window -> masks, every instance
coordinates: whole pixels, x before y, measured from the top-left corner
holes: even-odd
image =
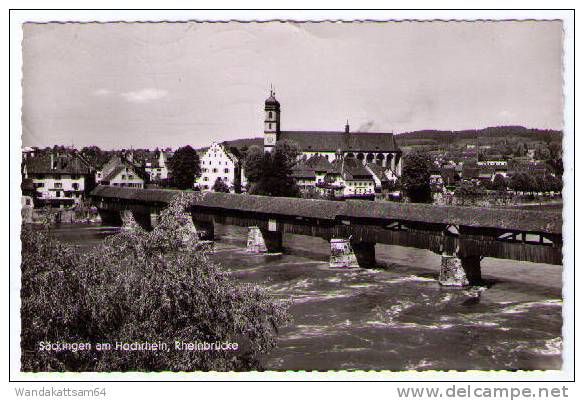
[[[227,168],[225,168],[224,171],[224,173],[229,173],[229,169]]]
[[[44,183],[35,183],[35,186],[38,188],[44,187]]]
[[[59,183],[55,182],[54,184],[54,188],[62,188],[62,183]]]
[[[61,195],[60,191],[56,191],[55,195],[58,199]]]
[[[204,176],[203,181],[209,181],[209,177],[205,177]]]
[[[269,118],[271,119],[273,115],[271,111],[269,113]]]
[[[122,180],[126,179],[126,175],[124,173],[122,176]]]
[[[77,183],[73,183],[72,186],[74,190],[78,190],[79,188],[79,184]]]
[[[218,169],[217,168],[213,168],[212,172],[215,173],[219,172],[218,171]]]

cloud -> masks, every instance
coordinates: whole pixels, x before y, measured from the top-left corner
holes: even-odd
[[[131,103],[146,103],[160,99],[166,96],[169,93],[165,90],[150,88],[146,88],[141,90],[129,92],[121,93],[121,96],[125,98],[125,100]]]
[[[102,88],[95,90],[92,93],[92,95],[97,96],[106,96],[112,93],[112,91],[108,89]]]

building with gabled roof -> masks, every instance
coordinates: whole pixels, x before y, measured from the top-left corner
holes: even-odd
[[[232,192],[239,192],[242,187],[246,185],[240,158],[235,149],[230,149],[222,143],[213,142],[211,146],[200,156],[201,175],[195,182],[194,186],[204,192],[212,190],[217,180],[223,181]]]
[[[103,166],[102,169],[97,171],[96,180],[100,185],[106,185],[118,187],[145,188],[145,184],[148,180],[148,176],[144,170],[137,166],[128,159],[126,155],[122,154],[113,154],[110,158]]]
[[[85,193],[93,188],[95,182],[93,169],[75,150],[61,150],[35,154],[23,160],[22,170],[23,182],[27,182],[27,188],[31,189],[31,184],[35,189],[34,200],[36,206],[70,207],[79,203]]]
[[[174,153],[160,150],[157,150],[147,157],[144,163],[144,167],[145,171],[149,176],[150,181],[153,182],[167,180],[169,177],[168,161]]]

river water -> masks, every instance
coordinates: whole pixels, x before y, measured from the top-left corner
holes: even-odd
[[[560,369],[562,341],[562,268],[558,266],[486,258],[481,262],[483,277],[489,283],[484,287],[457,289],[441,287],[437,281],[441,257],[429,251],[395,246],[376,245],[378,269],[332,268],[328,266],[329,244],[321,239],[291,235],[284,236],[285,255],[249,255],[245,250],[247,232],[245,228],[216,225],[217,242],[213,259],[237,279],[267,286],[275,296],[292,300],[291,312],[294,323],[281,329],[278,336],[278,347],[265,358],[264,365],[269,370],[444,370]],[[63,241],[81,246],[90,246],[117,232],[118,228],[83,225],[63,225],[53,231]]]

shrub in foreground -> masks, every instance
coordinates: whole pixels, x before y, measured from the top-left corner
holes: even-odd
[[[187,200],[184,194],[162,213],[159,225],[151,232],[142,231],[135,223],[91,250],[80,252],[78,248],[60,243],[44,232],[24,226],[22,234],[21,346],[23,371],[145,371],[244,370],[261,369],[260,358],[274,347],[277,328],[289,321],[285,303],[274,300],[259,286],[238,282],[209,260],[205,246],[197,240],[189,215],[183,212]],[[96,343],[127,343],[162,342],[168,344],[168,351],[97,351]],[[238,342],[239,350],[199,351],[175,350],[175,341],[194,342]],[[87,351],[40,351],[40,342],[65,343],[92,343],[92,349]]]

